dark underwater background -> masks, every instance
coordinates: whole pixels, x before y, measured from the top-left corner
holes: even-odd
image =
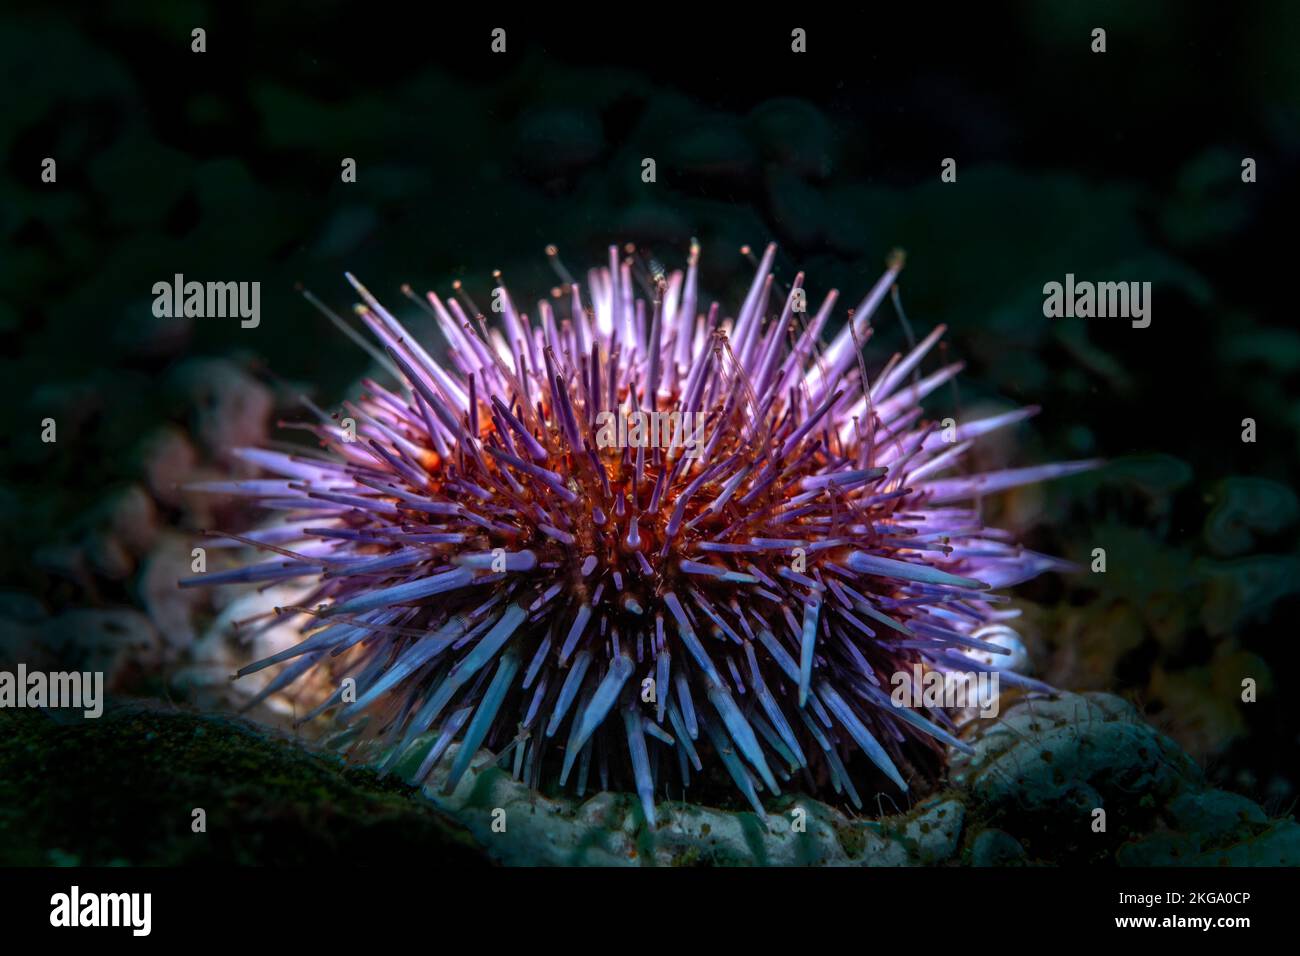
[[[1004,497],[994,505],[1030,546],[1081,562],[1081,574],[1045,577],[1017,590],[1037,675],[1067,690],[1116,692],[1195,758],[1212,784],[1250,797],[1274,817],[1292,812],[1300,783],[1296,620],[1300,609],[1300,334],[1295,306],[1297,179],[1300,174],[1300,8],[1294,4],[1034,3],[995,5],[895,22],[871,3],[816,17],[738,9],[729,16],[646,6],[471,20],[333,3],[252,6],[195,2],[67,7],[14,3],[0,16],[0,528],[0,661],[104,668],[116,696],[182,704],[189,650],[213,615],[201,595],[176,590],[196,529],[251,520],[175,488],[178,481],[224,473],[231,445],[293,438],[274,423],[300,416],[299,391],[332,408],[367,370],[368,360],[298,294],[303,285],[345,316],[354,298],[342,275],[350,270],[415,330],[430,331],[399,287],[448,292],[455,279],[483,300],[500,268],[517,301],[534,302],[556,284],[542,249],[553,242],[575,275],[629,240],[670,268],[681,267],[692,236],[702,241],[702,293],[732,303],[750,279],[741,246],[777,242],[783,278],[806,270],[813,303],[833,287],[852,305],[878,277],[892,248],[907,250],[900,298],[918,335],[947,322],[947,355],[968,361],[959,394],[939,396],[933,410],[1039,404],[1043,412],[993,451],[1018,464],[1098,456],[1110,463],[1098,473]],[[98,772],[68,740],[14,722],[0,740],[0,862],[152,861],[167,854],[126,833],[139,810],[105,811],[105,833],[64,832],[41,815],[59,801],[19,785],[33,767]],[[1152,325],[1140,330],[1119,319],[1044,319],[1042,286],[1065,277],[1153,283]],[[243,330],[236,319],[155,319],[151,287],[179,272],[188,279],[261,282],[261,326]],[[867,360],[876,369],[907,339],[892,307],[882,306]],[[383,790],[333,797],[343,818],[354,801],[398,799]],[[790,53],[790,29],[808,29],[808,54]],[[489,55],[490,29],[507,29],[507,53]],[[44,157],[57,158],[57,185],[39,181]],[[189,52],[193,27],[207,29],[207,53]],[[57,419],[59,442],[42,444],[40,421]],[[1106,574],[1086,571],[1096,547],[1107,550]],[[1107,52],[1090,53],[1091,29],[1107,29]],[[357,183],[339,181],[344,156],[357,160]],[[957,183],[939,181],[943,158],[957,159]],[[1258,681],[1258,702],[1241,703],[1242,679]],[[641,182],[642,158],[656,158],[657,183]],[[1256,160],[1257,182],[1241,182],[1242,158]],[[398,810],[393,835],[420,830]],[[1257,441],[1241,441],[1243,418],[1257,422]],[[209,771],[172,766],[180,781]]]

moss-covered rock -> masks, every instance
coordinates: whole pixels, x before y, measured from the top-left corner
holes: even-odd
[[[111,707],[97,721],[32,710],[0,710],[0,865],[115,865],[262,864],[277,865],[413,863],[425,865],[481,865],[488,862],[463,828],[434,809],[414,789],[393,778],[382,779],[372,770],[345,766],[340,759],[310,751],[293,740],[242,721],[153,705]],[[206,832],[194,832],[196,808],[206,812]]]

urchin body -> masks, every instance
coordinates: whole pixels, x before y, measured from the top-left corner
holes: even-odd
[[[454,788],[480,746],[494,749],[530,784],[587,787],[589,775],[634,785],[653,826],[655,794],[721,764],[752,807],[790,781],[829,785],[861,804],[848,764],[859,752],[903,791],[906,748],[956,742],[942,711],[893,706],[890,684],[915,670],[995,670],[987,655],[1004,649],[983,637],[1008,615],[989,590],[1016,584],[1056,564],[983,524],[973,498],[1089,467],[1084,462],[962,476],[963,457],[976,437],[1032,415],[1029,409],[942,429],[923,418],[920,400],[961,371],[954,363],[922,377],[918,369],[943,328],[869,378],[860,349],[902,263],[893,263],[827,346],[822,336],[838,298],[832,291],[814,314],[806,310],[802,274],[778,294],[769,247],[735,316],[699,305],[696,248],[684,272],[643,274],[611,246],[609,263],[552,295],[530,320],[498,285],[491,325],[470,303],[427,296],[447,349],[439,362],[359,284],[358,315],[378,340],[396,389],[368,381],[366,397],[312,426],[329,454],[313,458],[251,448],[239,453],[277,478],[203,486],[285,512],[285,522],[237,540],[275,552],[271,560],[183,583],[310,581],[305,607],[280,611],[304,629],[301,644],[242,670],[284,665],[265,692],[281,691],[306,674],[328,667],[338,689],[315,709],[392,746],[390,765],[425,733],[434,737],[416,775],[420,779],[459,742],[445,786]]]

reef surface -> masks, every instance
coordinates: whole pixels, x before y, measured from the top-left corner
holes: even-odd
[[[1121,699],[1106,694],[1064,695],[1054,699],[1024,699],[967,731],[975,755],[954,760],[948,787],[904,811],[865,819],[796,793],[773,803],[765,815],[670,801],[658,804],[658,831],[647,828],[635,794],[601,792],[583,799],[544,796],[516,782],[483,751],[452,793],[443,797],[437,768],[420,790],[248,721],[155,704],[119,704],[98,721],[60,721],[46,712],[0,711],[0,864],[307,864],[340,859],[359,864],[483,865],[864,866],[967,865],[1300,865],[1300,825],[1290,818],[1272,819],[1252,800],[1208,786],[1195,761]],[[206,810],[206,832],[193,832],[193,809]],[[1105,831],[1094,826],[1097,808],[1107,811]],[[405,762],[420,760],[418,745]]]

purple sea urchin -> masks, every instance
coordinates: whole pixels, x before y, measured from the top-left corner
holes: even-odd
[[[636,786],[647,820],[674,767],[684,787],[713,755],[756,811],[760,794],[801,773],[811,788],[825,782],[861,805],[847,763],[859,752],[903,791],[906,749],[958,743],[942,710],[893,706],[888,687],[915,667],[968,672],[994,669],[971,651],[1001,653],[986,630],[1006,618],[989,589],[1018,584],[1058,562],[1015,546],[1006,533],[984,526],[972,498],[1089,468],[1089,461],[953,476],[974,438],[1028,418],[1031,408],[941,428],[922,419],[921,399],[960,372],[960,362],[919,377],[919,365],[944,332],[941,326],[869,379],[861,354],[872,316],[902,267],[895,259],[827,347],[821,338],[838,296],[833,290],[809,319],[800,273],[778,311],[770,245],[735,319],[698,309],[697,247],[684,273],[643,272],[611,246],[609,263],[538,306],[537,323],[517,311],[503,285],[492,293],[500,328],[431,292],[427,304],[447,342],[447,360],[438,361],[358,282],[358,314],[385,349],[372,351],[399,382],[396,390],[368,381],[366,397],[311,426],[329,452],[321,458],[248,448],[238,454],[279,478],[204,484],[204,490],[241,495],[286,514],[284,523],[236,539],[275,553],[270,561],[186,579],[187,586],[307,579],[311,596],[278,614],[301,622],[302,643],[242,669],[240,675],[284,663],[264,695],[328,667],[335,690],[306,719],[327,713],[390,746],[389,767],[424,733],[438,731],[415,776],[421,780],[459,739],[446,787],[454,787],[481,745],[510,752],[515,776],[584,788],[594,756],[603,787],[612,773]]]

